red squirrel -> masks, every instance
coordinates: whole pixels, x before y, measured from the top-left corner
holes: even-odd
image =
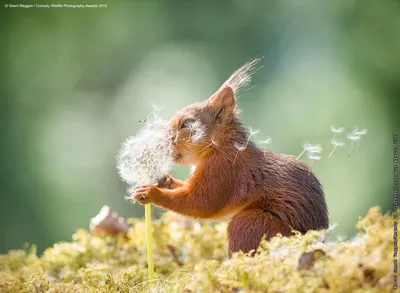
[[[134,199],[142,204],[151,203],[183,215],[202,219],[223,220],[230,219],[227,231],[229,247],[229,253],[241,251],[246,253],[257,248],[264,235],[268,239],[279,233],[285,236],[291,235],[293,230],[304,233],[310,230],[328,229],[328,214],[322,186],[309,167],[292,156],[259,149],[255,144],[248,139],[249,133],[237,117],[238,111],[235,95],[244,82],[249,81],[251,72],[259,59],[255,59],[238,70],[207,100],[189,105],[177,113],[169,122],[168,127],[173,132],[173,159],[176,164],[196,166],[188,180],[182,181],[174,178],[168,174],[164,184],[143,186],[137,190]]]

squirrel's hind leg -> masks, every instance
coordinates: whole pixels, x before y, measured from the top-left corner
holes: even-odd
[[[249,208],[243,210],[233,217],[230,222],[227,230],[229,246],[229,255],[234,252],[242,251],[246,253],[252,250],[256,250],[258,247],[263,236],[265,235],[267,240],[279,233],[285,236],[291,235],[291,228],[287,225],[273,213],[267,210],[253,208]]]

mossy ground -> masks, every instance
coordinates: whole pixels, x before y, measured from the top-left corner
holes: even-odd
[[[174,222],[167,216],[154,223],[154,257],[157,280],[149,282],[147,277],[145,237],[144,221],[131,220],[132,227],[126,237],[95,237],[84,230],[78,230],[73,236],[72,242],[57,243],[38,257],[35,246],[27,246],[23,249],[10,251],[7,255],[0,255],[0,292],[130,292],[233,292],[318,292],[392,292],[393,284],[393,218],[389,215],[382,215],[376,206],[357,225],[359,232],[353,239],[345,242],[323,243],[319,241],[326,235],[326,231],[311,231],[305,235],[296,235],[288,238],[277,236],[263,243],[254,258],[238,253],[228,260],[226,248],[225,224],[204,224],[194,221],[187,226]]]

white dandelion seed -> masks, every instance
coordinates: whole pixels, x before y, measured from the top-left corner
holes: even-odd
[[[321,156],[312,154],[310,154],[307,156],[309,160],[314,160],[312,161],[319,160],[321,159]]]
[[[322,148],[321,145],[317,144],[318,145],[313,145],[307,142],[306,141],[303,145],[303,150],[299,155],[297,158],[298,159],[300,159],[305,152],[309,153],[310,154],[318,154],[322,152]]]
[[[249,134],[247,139],[245,143],[241,144],[234,142],[234,145],[237,150],[238,148],[238,151],[237,151],[233,161],[233,163],[234,165],[237,158],[239,152],[244,151],[247,147],[250,141],[251,137],[259,133],[260,130],[253,130],[250,126],[249,129]]]
[[[322,148],[321,145],[317,144],[318,145],[308,145],[306,148],[307,152],[311,153],[312,154],[316,153],[320,153],[322,152]]]
[[[311,169],[314,161],[321,160],[321,156],[318,155],[314,153],[308,153],[307,158],[308,156],[309,162],[309,174],[311,171]]]
[[[345,131],[344,127],[336,128],[334,126],[330,126],[331,131],[334,133],[343,133]]]
[[[333,146],[332,150],[328,157],[328,159],[332,156],[335,151],[337,147],[344,147],[345,145],[346,144],[342,141],[340,141],[333,139],[332,138],[331,143]]]
[[[202,141],[206,135],[205,127],[204,126],[200,121],[196,120],[196,121],[192,123],[189,127],[191,135],[190,136],[190,140],[195,143]]]
[[[344,127],[336,128],[334,126],[330,126],[331,131],[334,133],[333,138],[331,139],[335,139],[337,134],[339,133],[343,133],[345,130],[345,128]]]
[[[269,137],[268,137],[264,140],[259,141],[259,143],[264,145],[271,144],[272,143],[272,139]]]
[[[353,128],[355,129],[350,133],[347,134],[347,138],[351,141],[350,146],[348,157],[350,157],[353,146],[356,142],[359,147],[359,143],[362,137],[368,133],[368,129],[364,129],[358,130],[357,128]]]
[[[306,142],[307,143],[304,143],[302,147],[303,147],[303,149],[301,153],[297,156],[297,159],[300,159],[305,152],[306,152],[310,145],[310,144]]]
[[[263,146],[264,154],[264,158],[267,154],[267,145],[272,143],[272,139],[269,137],[268,136],[265,140],[261,140],[257,142]]]
[[[359,130],[356,128],[355,128],[352,133],[355,135],[359,135],[362,136],[367,134],[368,133],[368,129],[363,129]]]
[[[166,174],[170,169],[172,165],[172,161],[171,154],[172,150],[171,133],[166,129],[167,122],[160,119],[149,122],[136,136],[128,137],[122,145],[117,158],[117,166],[118,172],[121,178],[130,185],[128,193],[134,193],[139,186],[150,184],[154,184]]]
[[[269,137],[268,136],[265,140],[261,140],[257,142],[262,145],[264,150],[266,150],[267,145],[272,143],[272,139]]]
[[[234,147],[240,151],[241,151],[245,150],[247,146],[246,142],[242,144],[240,144],[236,142],[234,142]]]
[[[355,142],[359,141],[361,139],[361,135],[353,134],[355,133],[349,133],[351,134],[347,134],[347,137],[350,141]]]
[[[331,231],[335,230],[338,225],[337,223],[332,223],[333,224],[330,224],[328,229],[330,230],[328,231]]]
[[[342,147],[346,144],[342,141],[340,141],[333,139],[331,140],[331,144],[337,147]]]
[[[154,112],[160,112],[162,109],[162,107],[158,105],[154,104],[151,105],[151,106]]]
[[[248,127],[249,131],[250,137],[259,133],[260,131],[260,129],[254,130],[253,131],[252,127]]]
[[[212,137],[210,138],[212,145],[216,146],[220,145],[218,143],[214,138],[215,137]]]

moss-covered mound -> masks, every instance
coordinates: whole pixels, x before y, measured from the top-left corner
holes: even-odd
[[[382,216],[378,207],[376,207],[371,209],[366,217],[360,220],[357,226],[359,232],[353,240],[333,243],[320,243],[326,232],[311,231],[305,235],[296,235],[289,238],[277,236],[267,242],[263,242],[255,258],[238,253],[228,260],[226,249],[225,224],[210,225],[197,222],[181,224],[172,220],[168,215],[154,224],[154,256],[157,279],[151,283],[147,279],[145,236],[144,221],[131,220],[132,227],[129,231],[127,237],[95,237],[84,230],[78,230],[73,236],[73,242],[58,243],[45,251],[41,257],[37,257],[35,246],[27,246],[22,250],[15,250],[0,256],[0,292],[174,292],[345,292],[392,292],[393,284],[393,219],[390,215]]]

